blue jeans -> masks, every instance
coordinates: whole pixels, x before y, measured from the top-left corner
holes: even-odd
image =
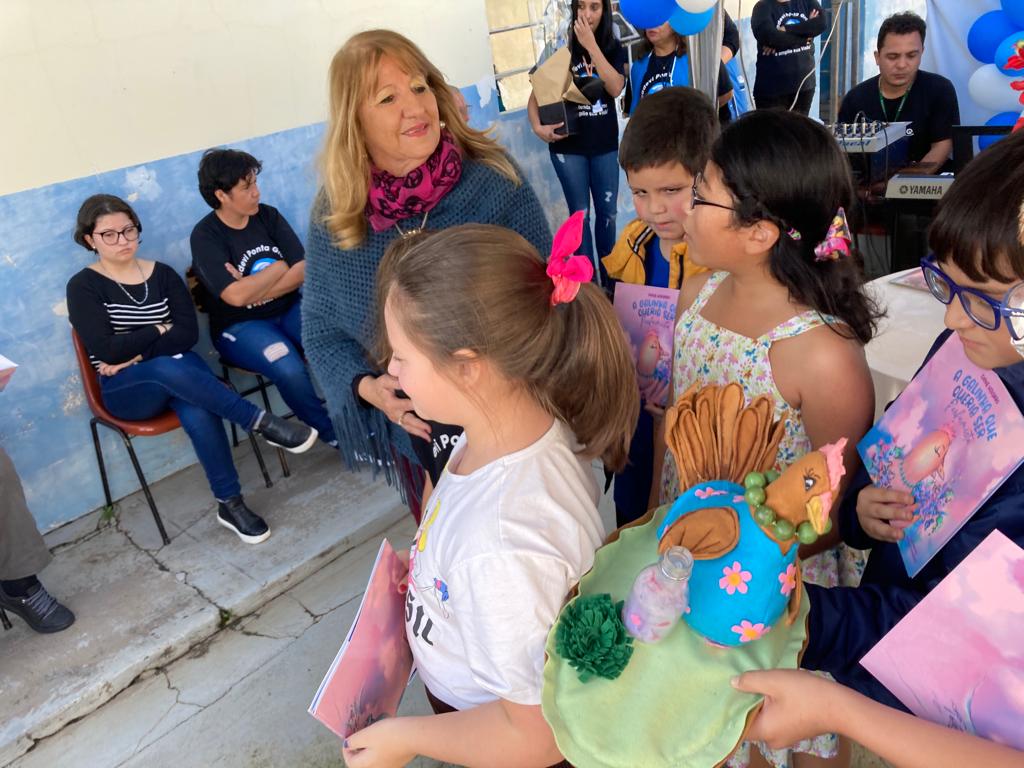
[[[616,151],[594,156],[552,153],[551,160],[563,190],[570,214],[582,210],[587,212],[584,226],[582,253],[591,258],[595,266],[595,279],[600,274],[600,284],[608,286],[608,278],[600,259],[610,253],[615,244],[616,236],[616,221],[619,169]],[[592,237],[590,218],[590,203],[593,198],[595,216]]]
[[[213,375],[204,361],[192,351],[173,357],[163,356],[144,361],[124,369],[111,377],[99,377],[104,404],[113,416],[128,420],[142,420],[155,417],[169,408],[177,414],[203,468],[214,496],[221,501],[240,494],[241,488],[223,423],[225,418],[248,430],[252,429],[262,409],[241,397]]]
[[[320,439],[329,443],[336,439],[332,422],[314,387],[300,349],[301,341],[301,303],[299,299],[284,313],[274,318],[245,321],[233,324],[225,329],[213,339],[214,347],[228,364],[261,374],[274,383],[285,402],[302,422],[317,429]]]

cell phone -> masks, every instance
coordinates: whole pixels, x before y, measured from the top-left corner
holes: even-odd
[[[394,392],[396,397],[400,399],[412,399],[401,389],[395,389]]]

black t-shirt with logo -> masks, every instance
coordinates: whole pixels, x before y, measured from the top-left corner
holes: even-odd
[[[576,110],[578,118],[578,132],[550,144],[551,153],[587,155],[599,155],[618,150],[618,120],[615,100],[604,90],[600,99],[589,106],[566,102],[566,109]],[[600,77],[585,50],[580,56],[573,55],[571,68],[574,78]],[[613,68],[624,76],[628,54],[618,41],[613,41],[610,47],[602,52]]]
[[[824,32],[825,22],[821,5],[815,0],[760,0],[752,7],[751,28],[758,45],[754,91],[755,100],[759,98],[795,94],[799,91],[814,90],[816,83],[816,66],[813,39]]]
[[[952,139],[952,127],[960,123],[958,100],[954,86],[948,79],[940,75],[924,71],[919,71],[904,101],[903,97],[892,99],[880,99],[879,76],[873,77],[855,86],[843,99],[838,114],[839,123],[853,123],[859,121],[861,112],[867,121],[897,122],[908,121],[912,124],[908,128],[909,141],[908,156],[913,163],[919,161],[929,152],[932,143]]]
[[[193,267],[201,287],[203,309],[209,313],[211,336],[216,336],[227,327],[242,321],[275,317],[287,311],[299,296],[298,291],[268,301],[241,307],[232,306],[221,300],[220,294],[236,280],[226,269],[225,264],[230,262],[244,278],[259,272],[277,261],[284,260],[290,266],[304,260],[304,248],[286,219],[272,206],[260,204],[257,214],[251,216],[245,228],[240,230],[228,227],[212,211],[195,226],[190,239]]]

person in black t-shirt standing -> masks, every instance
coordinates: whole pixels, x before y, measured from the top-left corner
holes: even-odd
[[[601,78],[604,88],[601,97],[589,105],[566,104],[566,109],[577,111],[578,132],[566,136],[563,124],[541,125],[536,97],[531,93],[527,113],[534,133],[549,145],[551,160],[562,187],[570,213],[582,210],[587,212],[583,233],[582,252],[594,262],[596,275],[607,288],[607,276],[600,261],[615,246],[619,171],[617,159],[618,141],[618,119],[614,101],[625,88],[626,51],[614,37],[610,0],[572,0],[572,25],[569,35],[572,73],[575,78]],[[595,217],[591,236],[590,203],[593,198]]]
[[[879,30],[875,60],[881,73],[857,85],[843,99],[838,116],[841,123],[853,123],[862,118],[869,121],[896,122],[909,121],[909,161],[923,164],[923,172],[943,171],[952,151],[952,127],[960,122],[958,102],[954,86],[947,78],[919,69],[926,35],[926,22],[915,14],[907,12],[893,15],[884,20]]]
[[[304,248],[288,222],[275,208],[261,203],[256,179],[262,164],[248,153],[227,149],[215,149],[205,152],[198,169],[199,191],[213,210],[194,227],[190,240],[193,267],[204,292],[202,302],[209,315],[211,339],[216,350],[228,364],[259,373],[274,382],[285,402],[300,420],[317,430],[321,439],[333,447],[337,444],[333,425],[314,387],[301,351],[301,299],[299,291],[304,279]]]
[[[816,66],[813,39],[824,32],[825,24],[821,6],[817,0],[759,0],[754,6],[751,17],[751,28],[758,45],[754,98],[758,109],[776,108],[791,109],[805,115],[809,114],[816,86]]]

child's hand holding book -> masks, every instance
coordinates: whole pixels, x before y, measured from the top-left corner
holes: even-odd
[[[856,509],[861,528],[873,539],[885,542],[896,542],[903,538],[903,531],[914,521],[915,500],[912,494],[906,491],[883,488],[872,485],[862,489],[858,495]]]

